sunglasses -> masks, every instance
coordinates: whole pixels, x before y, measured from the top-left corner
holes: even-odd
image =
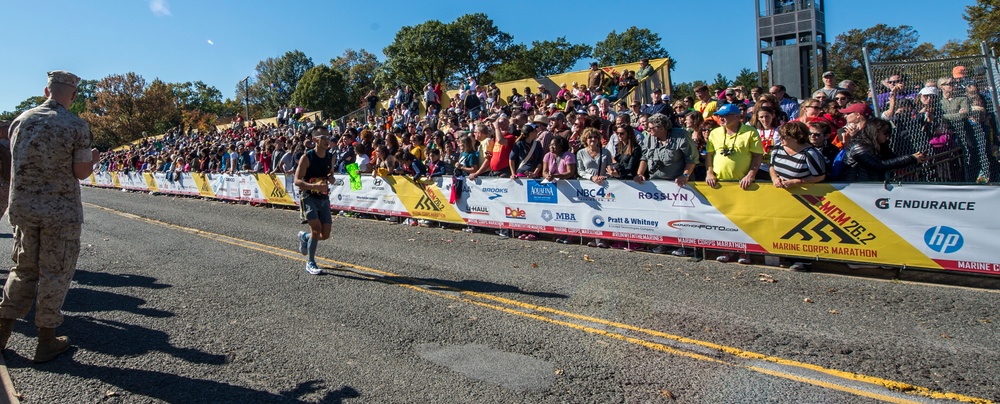
[[[810,136],[824,136],[824,134],[823,133],[815,132],[810,132]]]
[[[891,80],[886,82],[888,83],[886,84],[896,84],[901,82],[902,81],[895,80]]]

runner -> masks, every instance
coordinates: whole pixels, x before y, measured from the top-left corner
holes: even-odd
[[[315,146],[301,157],[295,175],[294,185],[300,189],[300,203],[303,208],[307,222],[310,227],[310,232],[302,231],[298,232],[299,244],[299,252],[304,255],[308,255],[306,270],[309,274],[318,275],[322,273],[315,261],[315,257],[318,241],[328,239],[331,232],[332,222],[331,209],[329,197],[329,184],[333,182],[333,157],[328,151],[330,135],[326,127],[318,127],[312,131],[311,135]]]

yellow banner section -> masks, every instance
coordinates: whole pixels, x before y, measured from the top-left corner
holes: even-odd
[[[204,197],[214,198],[216,197],[214,191],[213,191],[209,181],[203,173],[190,173],[199,191],[199,194]]]
[[[153,192],[159,192],[155,179],[152,173],[145,172],[144,171],[143,176],[146,182],[148,188]]]
[[[97,184],[95,176],[93,172],[92,172],[89,177],[89,180],[91,185],[95,185]]]
[[[117,172],[113,172],[109,174],[111,174],[113,185],[117,188],[122,188],[118,177],[118,173]],[[93,179],[93,174],[92,177]]]
[[[753,184],[749,190],[742,190],[737,183],[723,183],[719,189],[711,189],[703,184],[693,184],[713,205],[765,249],[774,254],[853,261],[899,263],[928,268],[940,268],[939,264],[929,258],[830,184],[818,184],[789,190],[781,189],[762,183]]]
[[[411,217],[451,223],[465,223],[465,221],[439,188],[434,183],[428,184],[415,182],[408,177],[402,176],[383,177],[411,215]]]
[[[289,194],[284,188],[284,185],[275,174],[254,174],[260,189],[270,204],[295,205],[295,202]]]

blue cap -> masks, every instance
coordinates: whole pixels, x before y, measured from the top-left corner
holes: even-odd
[[[714,115],[721,116],[725,115],[740,114],[738,106],[734,104],[726,104],[720,107],[718,111],[714,113]]]

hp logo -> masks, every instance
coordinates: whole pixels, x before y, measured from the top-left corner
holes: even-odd
[[[960,250],[964,243],[963,236],[956,230],[947,226],[937,226],[928,229],[924,235],[925,244],[931,249],[936,252],[948,254],[956,252]]]

